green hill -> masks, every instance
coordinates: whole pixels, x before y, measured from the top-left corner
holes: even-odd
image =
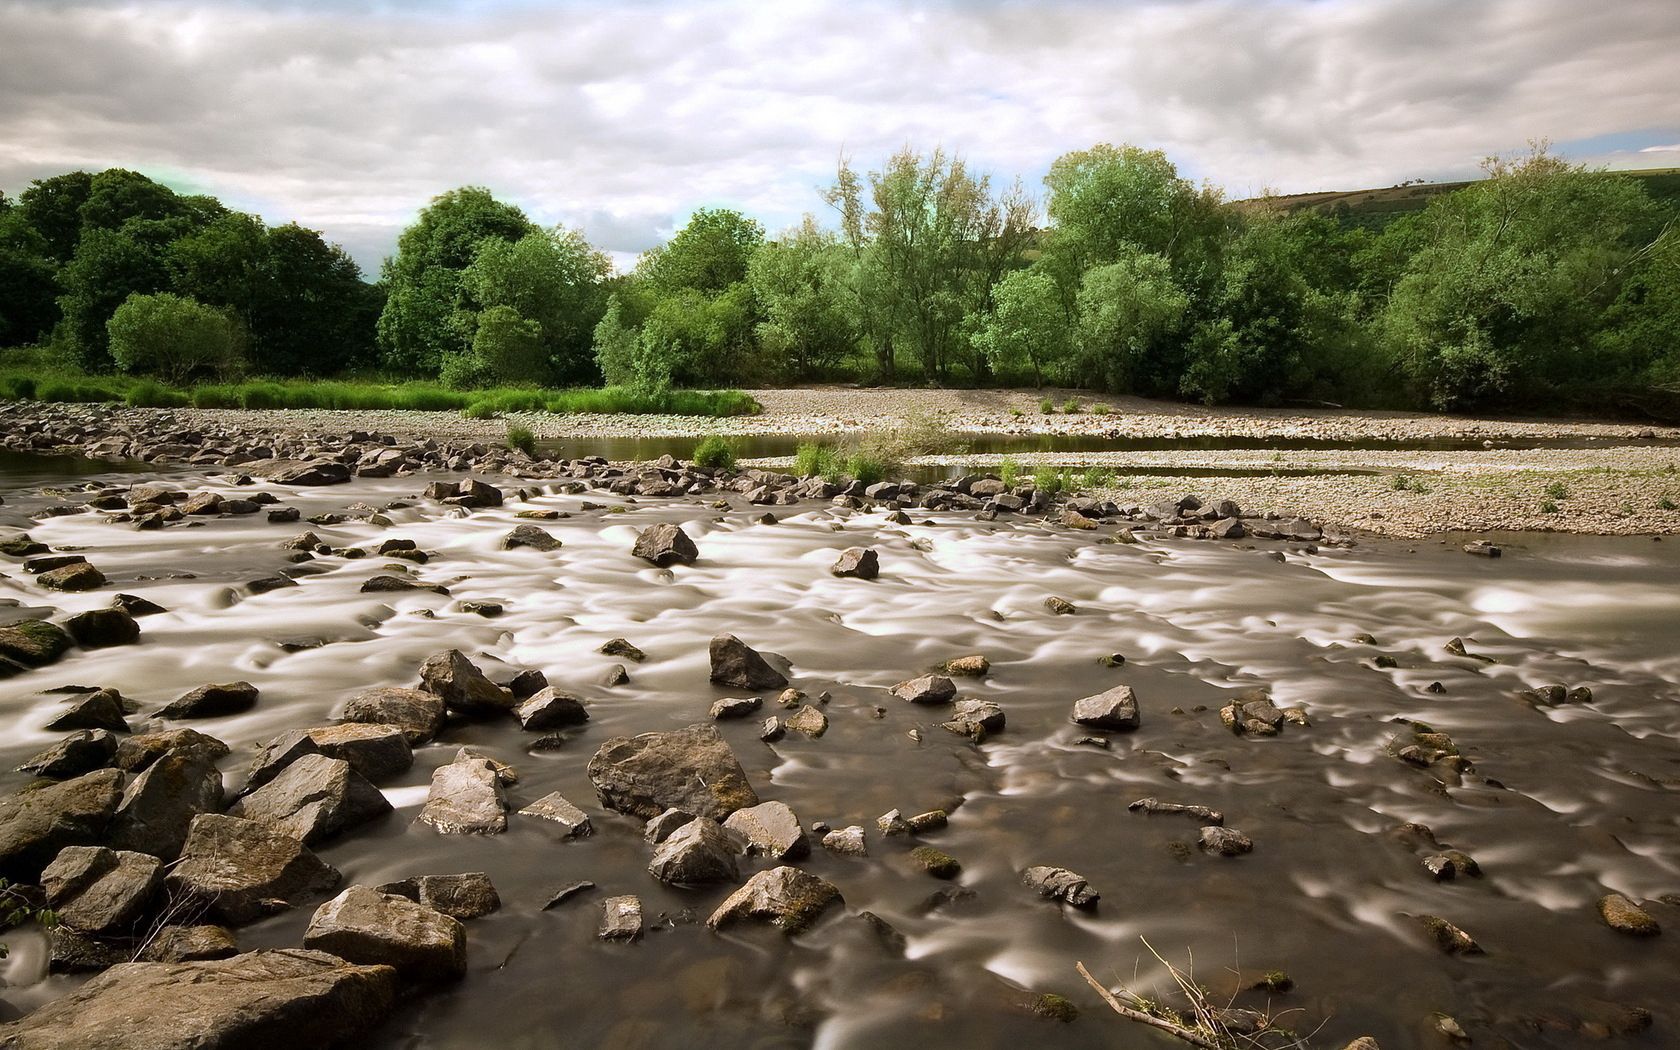
[[[1392,187],[1346,191],[1325,191],[1259,198],[1235,202],[1238,207],[1281,206],[1291,212],[1310,210],[1336,217],[1346,225],[1380,229],[1399,216],[1423,210],[1432,198],[1472,185],[1467,181],[1401,184]],[[1616,172],[1643,181],[1652,198],[1663,202],[1676,211],[1680,211],[1680,167]]]

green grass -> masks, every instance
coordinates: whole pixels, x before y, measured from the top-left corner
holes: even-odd
[[[530,428],[520,424],[508,423],[506,430],[506,443],[509,448],[521,451],[530,456],[535,456],[535,435]]]
[[[1001,459],[999,467],[999,477],[1006,487],[1012,489],[1020,478],[1022,473],[1020,465],[1014,458],[1005,456]]]
[[[838,450],[828,445],[817,443],[802,443],[796,448],[795,465],[795,472],[803,477],[819,476],[831,482],[838,482],[844,470],[844,462]]]
[[[1392,488],[1396,491],[1409,491],[1422,495],[1428,494],[1431,490],[1422,480],[1408,475],[1396,475],[1391,482]]]
[[[1546,486],[1545,491],[1546,496],[1553,500],[1567,499],[1569,495],[1569,491],[1565,485],[1560,481],[1554,481]]]
[[[1062,409],[1065,414],[1078,414],[1082,411],[1082,407],[1077,398],[1069,397],[1063,404]]]
[[[1054,402],[1050,398],[1046,397],[1041,400],[1039,407],[1042,414],[1053,414],[1055,410]]]
[[[754,414],[762,410],[757,401],[741,391],[672,390],[650,394],[619,387],[572,389],[500,388],[460,392],[427,382],[386,383],[366,381],[256,379],[235,383],[212,383],[177,389],[151,379],[125,376],[88,376],[62,371],[15,367],[0,370],[0,398],[79,403],[122,402],[139,407],[462,411],[468,418],[485,419],[509,412],[660,414],[717,417]]]
[[[711,435],[699,442],[694,451],[692,459],[696,466],[711,469],[731,470],[735,467],[736,455],[733,443],[718,435]]]

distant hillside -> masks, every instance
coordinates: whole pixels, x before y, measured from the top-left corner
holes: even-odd
[[[1461,181],[1440,183],[1412,183],[1383,188],[1348,191],[1327,191],[1258,198],[1235,202],[1238,207],[1255,206],[1265,203],[1280,204],[1289,211],[1311,210],[1339,218],[1346,225],[1380,229],[1401,215],[1423,210],[1432,198],[1464,188],[1473,183]],[[1680,167],[1617,172],[1643,181],[1652,197],[1680,212]]]

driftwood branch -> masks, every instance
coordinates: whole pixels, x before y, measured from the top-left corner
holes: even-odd
[[[1101,996],[1108,1006],[1123,1018],[1161,1030],[1204,1050],[1222,1050],[1220,1044],[1195,1029],[1124,1005],[1110,990],[1091,975],[1082,962],[1077,962],[1076,966],[1079,973],[1092,988]]]

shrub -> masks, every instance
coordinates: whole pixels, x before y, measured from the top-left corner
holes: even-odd
[[[1019,463],[1011,457],[1005,457],[1000,461],[999,470],[999,476],[1002,482],[1012,489],[1021,476],[1021,469]]]
[[[1673,499],[1667,496],[1663,496],[1658,502],[1659,509],[1667,511],[1672,511],[1677,509],[1677,505]]]
[[[480,314],[470,356],[476,360],[475,365],[495,383],[538,383],[545,377],[548,367],[542,340],[542,327],[538,322],[525,319],[510,306],[494,306]]]
[[[508,448],[520,451],[533,458],[536,454],[535,447],[535,435],[531,429],[523,425],[515,423],[507,423],[505,443]]]
[[[1047,467],[1041,467],[1033,473],[1034,489],[1053,496],[1061,492],[1065,486],[1066,480],[1060,471]]]
[[[1544,491],[1546,496],[1553,500],[1567,499],[1569,495],[1569,491],[1565,485],[1560,481],[1554,481],[1547,485]]]
[[[1112,411],[1106,403],[1096,403],[1091,407],[1090,412],[1095,415],[1107,415]]]
[[[149,379],[137,381],[130,386],[123,399],[130,405],[137,407],[183,407],[190,403],[189,395]]]
[[[1559,505],[1553,501],[1549,499],[1541,502],[1539,509],[1542,514],[1555,514],[1559,512]]]
[[[860,449],[847,457],[845,464],[845,473],[854,480],[865,485],[871,485],[886,479],[893,469],[894,464],[879,454]]]
[[[802,443],[797,447],[795,461],[795,472],[803,477],[818,476],[830,481],[838,481],[843,469],[843,464],[837,451],[830,446],[817,443]]]
[[[1077,414],[1081,412],[1082,408],[1077,398],[1070,397],[1064,403],[1062,407],[1063,412],[1067,414]]]
[[[0,398],[15,400],[33,399],[36,395],[37,382],[35,376],[16,374],[8,374],[0,377]]]
[[[114,312],[107,324],[111,356],[121,371],[133,374],[154,375],[176,383],[207,372],[225,371],[232,364],[236,339],[235,322],[221,312],[189,298],[164,293],[152,295],[133,294]]]
[[[1113,483],[1115,476],[1112,470],[1096,466],[1092,466],[1085,469],[1080,478],[1079,487],[1083,489],[1097,489],[1109,487]]]
[[[1042,414],[1053,414],[1055,410],[1055,406],[1053,402],[1050,398],[1046,397],[1041,400],[1039,407]]]
[[[692,459],[696,466],[711,469],[729,470],[734,468],[736,459],[733,443],[718,435],[711,435],[699,442],[694,451]]]
[[[488,400],[474,402],[465,407],[461,413],[464,418],[478,420],[484,420],[494,418],[496,414],[495,404]]]

